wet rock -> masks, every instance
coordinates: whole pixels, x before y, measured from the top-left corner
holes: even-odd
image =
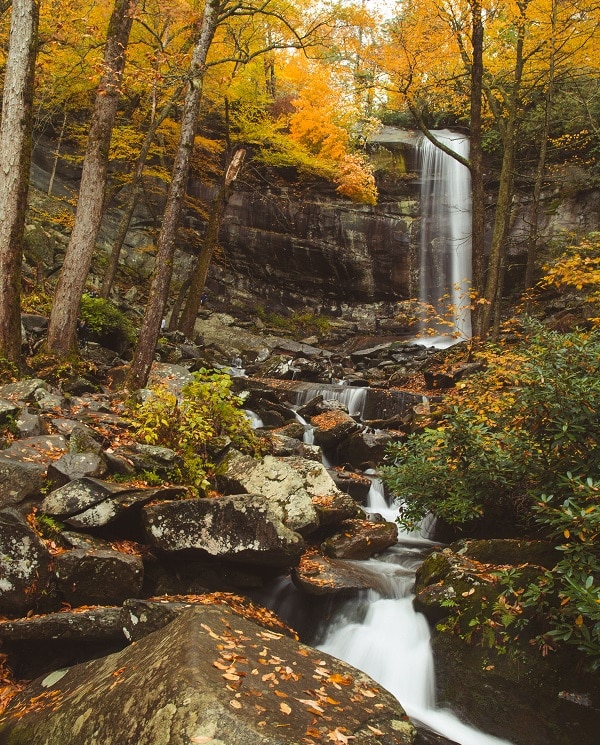
[[[314,442],[319,445],[325,450],[331,449],[339,445],[341,442],[360,429],[360,426],[353,418],[343,411],[339,410],[334,410],[316,416],[311,419],[311,424],[315,427],[314,434]]]
[[[337,462],[344,463],[361,470],[374,469],[383,462],[388,444],[397,438],[387,432],[371,432],[362,430],[355,432],[348,437],[339,445],[336,455]]]
[[[340,530],[321,543],[321,551],[328,556],[341,559],[365,559],[383,551],[393,545],[397,544],[397,526],[393,523],[375,523],[365,520],[352,519],[344,521],[340,526]]]
[[[454,632],[435,633],[432,643],[436,666],[436,682],[438,706],[451,708],[462,719],[490,734],[507,740],[515,745],[596,745],[598,738],[598,723],[600,715],[600,688],[597,673],[584,672],[581,658],[574,648],[564,649],[544,657],[538,649],[527,642],[511,646],[513,653],[497,654],[493,648],[465,642]]]
[[[0,555],[3,559],[0,563],[0,615],[4,614],[9,616],[24,615],[35,606],[41,594],[48,586],[51,576],[51,557],[44,543],[17,511],[11,507],[0,511]]]
[[[22,618],[0,623],[0,639],[5,642],[18,641],[37,641],[68,640],[77,641],[105,639],[116,639],[123,640],[123,636],[121,620],[121,608],[117,606],[100,606],[76,612],[64,612],[49,613],[28,618]]]
[[[212,556],[226,561],[245,562],[256,565],[287,567],[294,565],[304,549],[304,542],[301,536],[283,525],[278,511],[263,495],[245,494],[208,499],[190,499],[147,506],[142,509],[142,519],[148,543],[155,548],[170,554],[182,552]]]
[[[309,727],[317,730],[319,742],[336,730],[351,738],[353,745],[371,745],[375,728],[386,745],[410,745],[416,734],[397,700],[369,677],[346,664],[286,637],[264,629],[221,606],[193,608],[165,627],[116,654],[38,679],[12,700],[0,723],[0,740],[17,744],[62,742],[67,731],[70,745],[88,745],[95,741],[108,745],[224,741],[243,745],[300,743]],[[254,669],[266,671],[263,675],[251,675]],[[320,688],[315,694],[315,674]],[[266,669],[260,659],[269,661]]]
[[[347,519],[354,518],[361,518],[365,515],[362,510],[350,495],[341,491],[324,495],[317,495],[313,496],[312,501],[318,515],[320,527],[329,527],[340,523]]]
[[[350,495],[358,503],[363,504],[371,487],[371,480],[362,474],[351,471],[347,471],[339,469],[327,469],[338,488],[342,491]]]
[[[292,580],[298,588],[310,595],[351,595],[359,591],[374,588],[373,574],[363,572],[355,564],[323,556],[315,552],[309,552],[301,558],[299,565],[292,570]]]
[[[143,562],[139,556],[106,550],[94,549],[75,549],[58,555],[55,560],[57,582],[58,588],[69,603],[73,605],[105,604],[112,605],[119,605],[128,597],[135,597],[141,590],[143,579]]]

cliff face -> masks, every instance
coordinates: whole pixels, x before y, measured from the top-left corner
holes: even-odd
[[[376,168],[379,196],[377,206],[357,205],[336,193],[334,184],[301,180],[292,169],[272,170],[246,167],[237,183],[224,217],[220,237],[221,251],[215,256],[208,280],[209,295],[252,304],[281,304],[289,308],[328,309],[369,304],[390,304],[419,295],[420,186],[416,155],[417,134],[385,127],[369,151]],[[546,195],[541,216],[541,233],[549,239],[566,229],[593,230],[600,226],[599,192],[568,193],[558,187]],[[122,262],[137,275],[148,278],[153,266],[153,247],[162,207],[165,185],[158,185],[148,193],[148,203],[137,208],[122,255]],[[530,194],[516,195],[509,251],[517,270],[510,275],[509,282],[518,281],[527,239]],[[52,163],[53,143],[38,143],[32,169],[32,186],[45,193]],[[126,190],[109,206],[98,243],[99,253],[109,252],[121,213],[119,201],[126,198]],[[79,171],[67,161],[60,162],[52,194],[73,197],[77,194]],[[173,277],[180,283],[188,277],[194,256],[185,244],[180,244]],[[188,190],[191,195],[209,204],[212,195],[205,185],[191,181]],[[196,214],[187,216],[187,227],[204,232]],[[60,267],[62,244],[51,263]],[[56,240],[61,244],[66,237],[57,233]]]
[[[354,204],[324,189],[308,190],[300,195],[284,187],[261,192],[238,190],[232,196],[224,220],[221,236],[227,266],[237,274],[239,283],[247,289],[256,288],[259,283],[266,296],[321,300],[336,302],[371,302],[409,297],[411,293],[411,258],[417,226],[418,202],[408,194],[402,198],[383,198],[376,207]]]

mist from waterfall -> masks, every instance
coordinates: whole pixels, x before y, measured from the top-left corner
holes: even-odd
[[[423,342],[438,346],[447,346],[459,340],[471,338],[470,300],[471,264],[471,194],[470,173],[468,168],[435,145],[423,135],[418,141],[416,150],[421,180],[421,221],[420,246],[419,298],[422,303],[433,306],[436,315],[444,320],[431,323],[424,320],[422,332],[433,327],[436,335],[430,338],[424,337]],[[469,156],[469,139],[463,135],[446,130],[432,131],[435,138],[452,150],[465,158]]]

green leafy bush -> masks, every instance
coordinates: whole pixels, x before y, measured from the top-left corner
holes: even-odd
[[[85,322],[88,330],[98,337],[118,331],[130,344],[135,341],[135,331],[132,323],[129,318],[109,301],[101,298],[85,294],[81,297],[80,312],[81,319]]]
[[[568,473],[584,479],[600,477],[600,337],[598,332],[559,334],[532,322],[520,344],[512,348],[488,348],[486,352],[486,371],[463,382],[460,392],[445,396],[436,425],[413,435],[404,443],[394,443],[389,450],[389,463],[383,470],[383,477],[391,491],[401,499],[401,521],[411,528],[430,512],[452,524],[472,530],[474,521],[499,535],[522,532],[534,526],[532,506],[546,492],[560,497],[561,478]]]
[[[559,334],[532,322],[520,343],[512,348],[490,347],[486,350],[487,370],[463,383],[462,389],[446,396],[436,424],[389,448],[390,463],[383,470],[383,480],[401,501],[400,522],[412,528],[430,512],[468,533],[482,529],[496,535],[536,533],[557,544],[557,566],[524,582],[519,569],[504,577],[507,589],[500,608],[490,608],[495,624],[507,628],[511,623],[534,630],[541,648],[546,651],[558,643],[574,644],[591,658],[591,667],[600,667],[600,415],[600,335],[597,331]]]
[[[600,482],[589,478],[584,480],[568,474],[560,479],[561,497],[544,494],[534,506],[537,520],[557,543],[557,565],[550,571],[546,571],[539,581],[530,584],[520,599],[523,608],[534,609],[538,616],[543,612],[545,628],[537,639],[540,646],[555,642],[562,642],[574,645],[591,658],[590,667],[595,670],[600,667]]]
[[[137,436],[147,443],[170,447],[182,456],[184,465],[181,479],[189,482],[199,492],[204,493],[211,487],[210,479],[215,473],[214,455],[228,442],[242,451],[254,453],[258,451],[258,439],[241,407],[242,402],[231,390],[232,381],[229,376],[220,372],[203,369],[194,374],[194,379],[183,388],[181,399],[164,388],[153,388],[150,399],[132,409],[132,418]]]

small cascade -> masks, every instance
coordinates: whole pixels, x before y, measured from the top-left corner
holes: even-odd
[[[264,422],[256,412],[249,410],[244,410],[244,413],[249,420],[253,429],[257,429],[264,426]]]
[[[315,397],[320,395],[325,400],[333,400],[338,401],[346,406],[350,416],[362,418],[366,404],[368,388],[364,387],[350,386],[341,386],[312,387],[298,393],[297,405],[302,406]]]
[[[363,593],[359,598],[348,601],[329,625],[318,648],[325,652],[345,661],[369,675],[395,696],[415,723],[433,731],[461,745],[510,745],[507,741],[488,735],[461,722],[452,712],[437,708],[435,700],[435,677],[429,626],[426,617],[414,610],[412,589],[414,584],[414,573],[433,544],[419,533],[405,533],[399,530],[399,543],[377,558],[355,563],[364,571],[374,573],[373,586],[380,589]],[[381,481],[376,477],[371,477],[372,485],[367,498],[367,511],[380,513],[386,520],[394,520],[398,511],[388,504]]]
[[[444,320],[432,324],[424,323],[423,331],[432,325],[440,334],[431,338],[423,337],[422,341],[437,347],[449,346],[457,340],[471,338],[470,304],[471,256],[471,198],[470,175],[468,168],[436,146],[423,135],[416,146],[421,178],[420,296],[420,301],[434,307],[436,315]],[[440,142],[464,157],[469,157],[469,140],[465,136],[445,130],[431,132]]]

